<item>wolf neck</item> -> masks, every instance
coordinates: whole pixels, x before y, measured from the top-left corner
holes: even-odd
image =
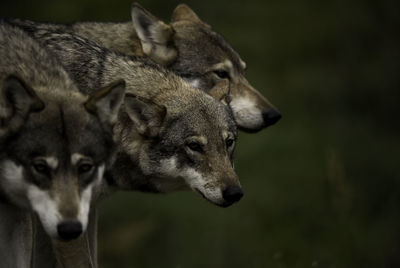
[[[154,186],[149,179],[143,173],[139,166],[137,159],[134,159],[125,152],[120,150],[117,155],[116,160],[109,173],[109,176],[107,176],[107,180],[108,186],[117,190],[130,191],[134,190],[138,190],[144,192],[151,192],[155,193],[159,192]]]
[[[181,180],[183,178],[175,178],[161,177],[154,175],[146,175],[140,167],[139,160],[133,158],[125,152],[121,151],[117,155],[116,161],[112,167],[107,180],[108,186],[115,190],[130,191],[137,191],[153,193],[166,193],[176,191],[180,191],[189,190]]]
[[[32,216],[29,211],[17,209],[12,205],[0,203],[0,218],[3,222],[0,226],[0,241],[2,242],[0,246],[0,255],[2,267],[31,267],[33,243],[32,238],[33,234],[32,225]]]
[[[126,55],[133,56],[144,56],[141,44],[134,27],[133,22],[129,21],[122,23],[107,23],[87,22],[77,23],[72,26],[73,30],[76,34],[94,41],[109,49],[113,51],[117,51]]]
[[[163,176],[163,175],[156,172],[149,171],[148,168],[142,166],[141,163],[146,157],[146,153],[149,149],[150,144],[148,139],[138,134],[127,139],[125,134],[134,135],[134,128],[127,127],[122,122],[117,122],[114,131],[114,138],[120,146],[114,163],[107,175],[106,178],[107,183],[105,191],[111,190],[136,191],[155,193],[164,193],[182,190],[187,190],[182,178],[170,177]]]

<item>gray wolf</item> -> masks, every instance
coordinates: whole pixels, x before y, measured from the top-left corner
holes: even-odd
[[[126,81],[126,92],[124,102],[114,129],[114,137],[118,144],[117,158],[110,172],[107,182],[113,188],[129,190],[137,190],[159,192],[167,192],[185,189],[191,189],[199,193],[207,200],[217,205],[228,206],[239,200],[243,195],[238,177],[233,169],[233,157],[237,134],[236,125],[231,111],[226,104],[229,100],[229,87],[227,81],[221,80],[210,92],[214,97],[192,87],[178,76],[144,58],[124,56],[110,51],[87,39],[61,31],[55,31],[40,24],[29,23],[23,29],[27,31],[46,48],[62,59],[63,65],[83,93],[89,94],[93,88],[101,87],[117,79]]]
[[[132,21],[123,23],[80,22],[68,25],[52,24],[47,24],[47,28],[67,32],[90,39],[111,50],[120,52],[126,55],[146,56],[161,65],[171,70],[189,82],[195,87],[208,92],[221,80],[229,80],[231,100],[230,106],[239,129],[248,132],[256,132],[277,122],[281,117],[280,113],[262,94],[249,84],[245,77],[246,64],[239,55],[223,37],[212,30],[211,26],[202,21],[187,5],[182,4],[177,6],[172,15],[171,24],[164,23],[135,2],[131,10]],[[26,25],[26,21],[21,23]]]
[[[126,83],[126,94],[114,128],[114,138],[117,142],[117,153],[115,161],[106,176],[105,191],[120,190],[134,190],[166,193],[171,191],[191,189],[218,206],[227,207],[240,200],[243,194],[239,180],[233,168],[233,160],[237,135],[236,124],[231,110],[227,105],[229,101],[229,83],[225,80],[219,81],[210,92],[212,96],[194,88],[175,74],[146,59],[123,55],[110,51],[87,39],[61,31],[50,29],[40,24],[28,23],[21,27],[37,40],[47,49],[63,60],[63,65],[83,93],[90,94],[93,88],[105,85],[116,79],[123,79]],[[66,245],[58,245],[59,254],[68,255],[70,250]],[[88,230],[91,239],[95,242],[96,232],[95,227]],[[91,244],[92,259],[96,259],[96,242]],[[90,222],[95,226],[96,219],[95,215]],[[84,249],[86,245],[82,243],[76,246]]]
[[[87,227],[91,202],[97,188],[101,185],[104,172],[112,163],[115,146],[113,139],[112,125],[116,122],[118,111],[123,99],[125,86],[123,82],[112,83],[98,90],[94,91],[88,96],[81,94],[58,61],[23,31],[0,22],[0,119],[1,124],[0,141],[0,195],[1,203],[0,238],[2,242],[0,252],[2,263],[6,267],[29,267],[29,248],[33,248],[30,234],[33,230],[32,225],[31,210],[36,214],[46,234],[52,239],[69,240],[79,237]]]
[[[192,189],[214,204],[225,207],[239,201],[243,195],[239,180],[233,168],[233,160],[237,129],[231,109],[226,105],[229,101],[229,83],[225,78],[217,82],[210,91],[210,96],[196,89],[176,75],[146,59],[122,55],[108,50],[89,40],[43,24],[19,20],[16,24],[26,31],[37,40],[47,49],[62,59],[65,68],[83,93],[88,94],[95,88],[102,86],[116,79],[123,79],[126,83],[126,92],[123,105],[119,113],[117,122],[114,128],[114,137],[117,142],[117,155],[114,164],[107,174],[105,187],[107,191],[118,190],[135,190],[155,192],[169,192],[177,190]],[[60,245],[59,252],[69,253],[69,248]],[[87,229],[92,233],[91,238],[95,241],[96,229]],[[92,254],[96,252],[96,243],[93,243]]]

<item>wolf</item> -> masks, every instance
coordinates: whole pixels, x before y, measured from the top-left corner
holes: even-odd
[[[123,81],[114,82],[98,90],[94,90],[88,97],[80,93],[59,62],[36,42],[21,30],[4,23],[0,23],[0,131],[0,215],[0,248],[2,267],[28,267],[32,262],[32,252],[35,248],[33,235],[35,231],[33,217],[37,217],[46,234],[51,239],[66,241],[80,237],[87,227],[91,202],[100,188],[104,173],[112,163],[115,147],[112,128],[115,122],[124,97],[125,85]]]
[[[165,193],[178,190],[193,190],[215,205],[226,207],[241,200],[243,193],[238,177],[233,168],[234,153],[237,136],[237,127],[231,110],[228,106],[229,100],[229,83],[225,80],[220,80],[208,94],[195,88],[172,72],[144,58],[122,55],[106,49],[94,42],[79,36],[52,29],[31,22],[24,25],[16,24],[37,40],[47,49],[62,59],[65,68],[84,94],[90,94],[93,88],[105,85],[116,79],[123,79],[126,83],[125,97],[114,128],[114,138],[117,143],[117,154],[113,165],[106,175],[105,192],[117,190],[157,192]],[[91,229],[91,238],[95,241],[96,231]],[[61,246],[58,251],[64,252],[69,250]],[[96,242],[91,251],[96,254]],[[92,221],[97,221],[95,215]]]
[[[211,26],[202,21],[193,10],[184,4],[179,4],[173,12],[170,24],[165,23],[154,16],[135,2],[131,9],[132,22],[118,23],[81,22],[67,25],[57,24],[46,24],[49,29],[63,31],[84,37],[94,41],[107,48],[127,55],[146,56],[161,65],[171,70],[189,82],[195,87],[208,92],[221,80],[229,80],[231,101],[230,106],[239,129],[248,132],[255,132],[272,125],[280,120],[281,114],[278,109],[274,106],[245,79],[246,64],[239,55],[221,35],[212,30]],[[22,25],[27,23],[21,21]]]
[[[107,177],[107,182],[110,187],[124,190],[138,190],[154,192],[167,192],[184,189],[191,189],[201,194],[205,199],[219,206],[228,206],[239,200],[243,195],[239,180],[233,168],[235,142],[237,138],[237,128],[232,113],[227,104],[229,100],[229,87],[227,81],[220,81],[210,92],[213,96],[196,89],[175,74],[144,58],[121,55],[100,46],[96,43],[82,37],[63,32],[48,29],[40,24],[29,24],[24,30],[29,33],[45,47],[63,60],[64,67],[83,93],[90,94],[91,89],[103,86],[117,79],[125,80],[126,84],[126,92],[123,105],[114,129],[114,137],[118,144],[116,160]]]
[[[229,102],[229,82],[225,78],[218,82],[207,94],[195,88],[172,72],[143,57],[128,56],[111,51],[86,38],[53,28],[46,24],[23,21],[8,21],[27,32],[47,49],[62,59],[65,68],[84,94],[90,94],[91,90],[104,85],[115,79],[123,79],[126,83],[126,94],[114,130],[114,137],[117,142],[117,155],[113,166],[106,175],[106,192],[117,190],[157,192],[165,193],[173,191],[190,189],[198,193],[213,204],[223,207],[229,206],[242,199],[243,193],[238,177],[233,168],[234,153],[237,136],[237,127],[231,110],[228,106]],[[91,238],[95,241],[96,231],[91,229]],[[96,254],[96,242],[91,251]],[[60,247],[59,251],[69,251],[64,247]]]

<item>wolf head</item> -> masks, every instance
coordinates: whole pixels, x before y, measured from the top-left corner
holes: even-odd
[[[214,90],[215,98],[200,91],[193,89],[186,83],[182,83],[186,88],[178,94],[170,90],[162,90],[154,97],[150,99],[144,99],[130,93],[126,94],[124,104],[124,113],[121,113],[116,127],[117,139],[121,141],[121,147],[126,155],[137,163],[141,171],[151,182],[156,191],[165,192],[190,188],[199,193],[210,202],[223,207],[228,206],[239,200],[243,195],[239,180],[233,168],[233,158],[237,134],[236,125],[230,110],[226,105],[222,104],[220,99],[226,97],[222,90]],[[124,163],[117,158],[116,163]]]
[[[136,3],[132,5],[132,18],[136,31],[141,42],[144,54],[160,64],[164,65],[186,79],[194,86],[208,92],[219,80],[226,80],[230,82],[232,102],[230,106],[239,129],[249,132],[255,132],[274,124],[281,118],[281,114],[271,103],[249,84],[244,75],[246,64],[221,35],[213,31],[210,26],[205,23],[186,5],[182,4],[177,6],[173,13],[171,24],[166,24],[155,17]]]
[[[88,99],[79,93],[66,92],[61,89],[54,88],[44,94],[38,94],[18,77],[10,76],[3,81],[1,90],[3,97],[0,108],[12,111],[6,119],[12,129],[7,130],[8,136],[3,136],[2,149],[0,160],[0,185],[2,191],[12,203],[24,208],[32,209],[38,216],[44,228],[50,237],[66,240],[77,238],[86,228],[88,221],[88,215],[94,188],[98,186],[103,176],[105,169],[110,163],[114,145],[112,137],[112,125],[115,121],[119,107],[123,99],[124,89],[124,83],[113,84],[91,95]]]

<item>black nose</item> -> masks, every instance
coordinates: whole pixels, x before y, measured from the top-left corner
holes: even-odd
[[[59,237],[63,240],[71,240],[77,238],[81,235],[82,231],[82,224],[78,221],[65,221],[57,225],[57,229]]]
[[[280,120],[282,116],[280,112],[277,109],[273,108],[272,108],[267,111],[268,112],[263,113],[263,117],[265,126],[269,126],[274,124]]]
[[[240,200],[243,196],[243,193],[241,188],[237,186],[228,186],[223,192],[223,197],[224,199],[229,205]]]

